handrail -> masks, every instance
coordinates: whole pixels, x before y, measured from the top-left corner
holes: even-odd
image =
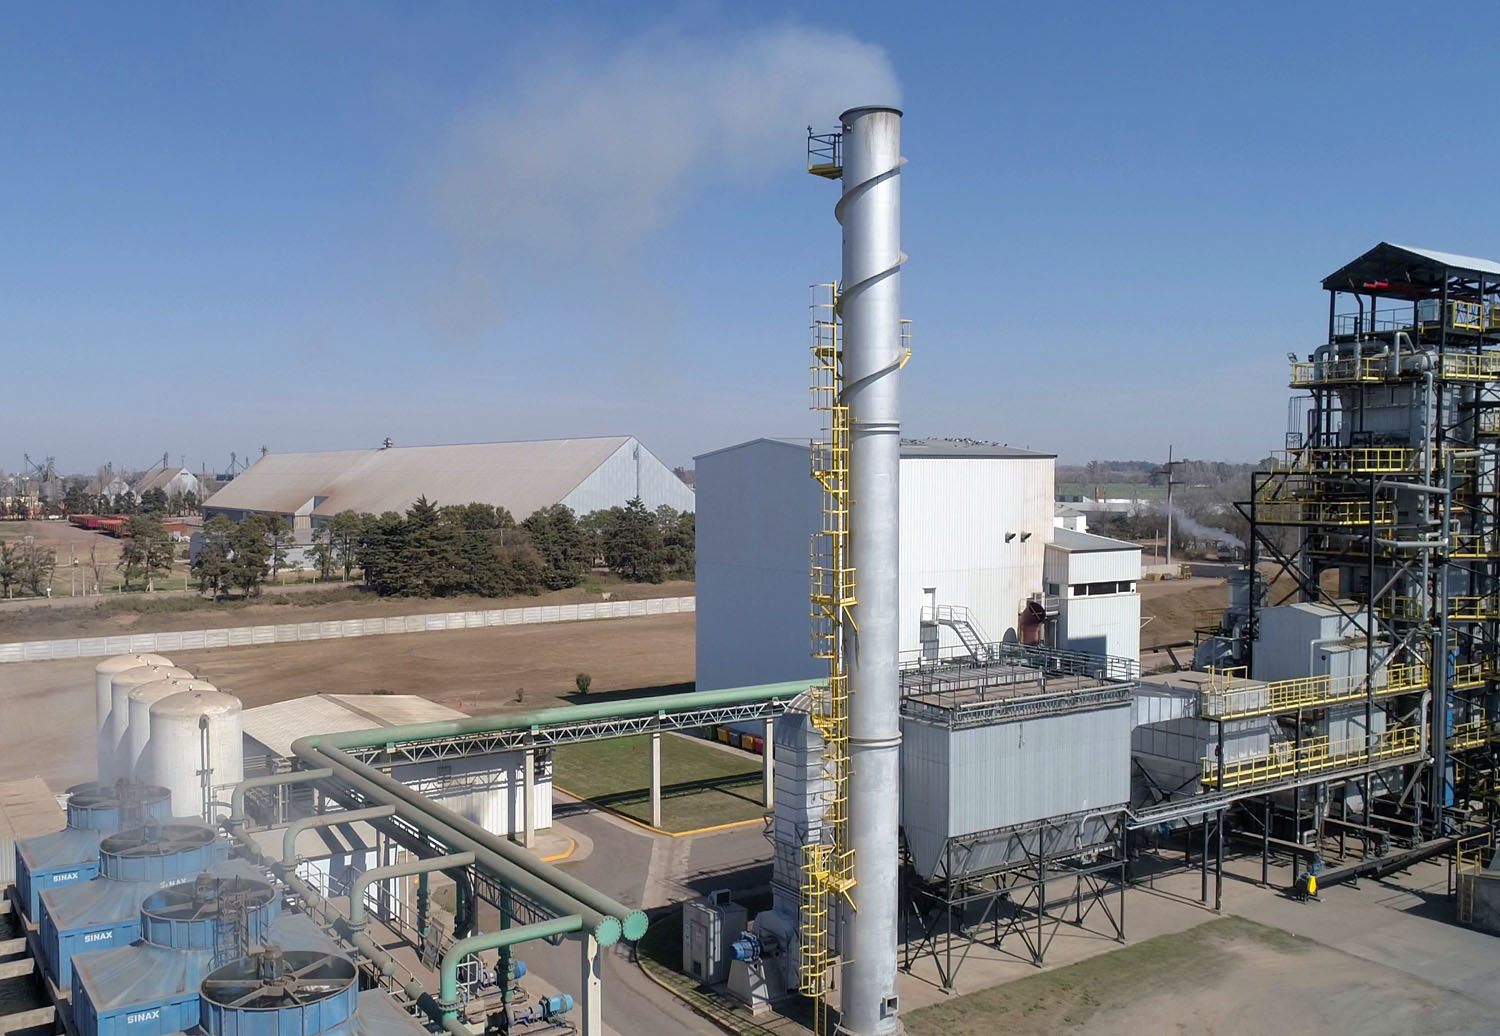
[[[1270,782],[1286,777],[1320,773],[1340,769],[1372,759],[1390,758],[1412,754],[1421,750],[1421,729],[1417,727],[1395,727],[1375,736],[1349,738],[1334,742],[1325,736],[1309,739],[1294,748],[1288,743],[1278,744],[1270,753],[1224,762],[1208,756],[1203,757],[1200,782],[1204,787],[1231,788]]]

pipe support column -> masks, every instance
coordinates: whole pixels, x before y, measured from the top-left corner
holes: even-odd
[[[523,846],[529,849],[534,847],[536,822],[535,785],[535,749],[528,745],[523,756],[523,779],[522,783],[523,793],[522,803],[523,825]]]
[[[650,805],[651,827],[662,828],[662,808],[661,735],[658,730],[651,733],[650,748]]]
[[[585,935],[581,940],[580,1008],[582,1036],[605,1036],[603,1013],[603,985],[602,981],[603,959],[599,943],[590,935]]]
[[[768,718],[764,721],[763,754],[763,806],[768,810],[773,810],[775,806],[774,763],[774,719]]]

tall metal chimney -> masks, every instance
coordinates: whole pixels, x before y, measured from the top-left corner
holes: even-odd
[[[899,779],[898,571],[900,426],[899,372],[905,361],[900,312],[900,176],[901,112],[890,107],[855,108],[841,114],[842,196],[834,213],[843,227],[841,314],[843,325],[843,399],[850,411],[850,552],[858,603],[851,609],[855,628],[846,631],[845,650],[849,673],[849,843],[854,852],[854,909],[846,911],[839,954],[845,961],[840,998],[841,1028],[854,1036],[891,1033],[897,1030],[896,974],[897,970]]]

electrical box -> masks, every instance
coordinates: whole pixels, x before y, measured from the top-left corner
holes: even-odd
[[[708,897],[685,904],[683,908],[682,949],[683,966],[686,974],[701,984],[710,986],[723,983],[727,979],[729,963],[733,956],[731,945],[748,924],[747,908],[729,901],[729,889],[712,891]]]

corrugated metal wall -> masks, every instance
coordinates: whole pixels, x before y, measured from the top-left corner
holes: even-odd
[[[1141,599],[1137,593],[1067,598],[1061,603],[1058,621],[1058,646],[1070,650],[1139,660]]]
[[[561,501],[580,515],[622,504],[639,495],[649,511],[665,504],[679,511],[695,511],[695,493],[653,454],[635,439],[631,437]]]
[[[1014,639],[1021,609],[1029,595],[1042,590],[1043,555],[1053,529],[1054,461],[1050,458],[904,458],[901,467],[901,517],[900,638],[903,652],[919,648],[920,609],[927,603],[923,587],[936,588],[936,603],[967,607],[991,640]],[[958,645],[957,636],[947,629],[941,631],[942,645]]]
[[[951,731],[908,718],[903,721],[903,826],[918,866],[931,869],[948,838],[1126,803],[1129,799],[1132,707],[1124,702],[1119,706]]]
[[[780,441],[759,440],[697,458],[695,470],[699,491],[696,519],[697,687],[713,689],[820,677],[826,670],[810,656],[809,556],[811,535],[818,527],[820,508],[818,487],[811,478],[808,448]]]

